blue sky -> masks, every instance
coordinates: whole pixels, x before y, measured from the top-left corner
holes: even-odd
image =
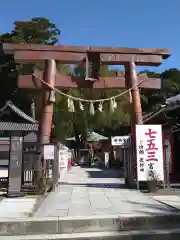
[[[13,22],[16,20],[26,20],[32,17],[38,17],[40,16],[48,18],[54,22],[61,31],[60,43],[66,45],[116,46],[127,47],[165,47],[170,48],[172,52],[172,56],[167,60],[158,68],[152,68],[148,67],[145,69],[160,71],[173,67],[180,68],[180,0],[95,0],[37,0],[26,1],[22,0],[12,1],[1,1],[0,28],[0,32],[2,33],[10,31],[13,27]]]

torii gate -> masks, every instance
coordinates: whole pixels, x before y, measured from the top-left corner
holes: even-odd
[[[145,66],[157,66],[161,64],[163,59],[169,58],[170,54],[169,49],[149,48],[131,48],[109,47],[93,47],[59,46],[24,44],[12,44],[4,43],[2,46],[3,53],[14,55],[15,61],[25,63],[41,61],[45,61],[45,69],[43,75],[39,72],[38,76],[41,76],[48,83],[52,86],[58,88],[72,88],[81,87],[86,88],[90,87],[97,88],[118,88],[131,87],[135,85],[140,81],[145,80],[140,87],[145,88],[161,89],[161,80],[157,78],[147,78],[147,76],[137,76],[136,69],[136,65]],[[42,83],[31,75],[19,75],[18,88],[35,89],[39,88],[43,90],[43,107],[40,125],[40,143],[48,143],[50,139],[53,110],[53,103],[49,101],[49,95],[50,89],[42,86]],[[56,73],[56,64],[55,60],[63,64],[74,64],[86,62],[86,79],[98,79],[98,81],[88,81],[81,77],[72,77]],[[132,95],[132,125],[143,123],[139,87],[136,87],[131,91]],[[125,65],[125,75],[121,74],[115,77],[99,77],[99,72],[101,64],[106,65]]]
[[[141,86],[133,88],[131,92],[132,96],[132,127],[136,124],[143,124],[139,87],[148,88],[161,89],[161,80],[157,78],[147,78],[147,76],[138,76],[136,72],[136,65],[145,66],[157,66],[161,64],[163,59],[169,58],[170,54],[169,49],[149,48],[131,48],[109,47],[87,47],[65,46],[36,45],[30,44],[12,44],[4,43],[2,46],[2,50],[4,54],[9,54],[14,55],[15,61],[25,63],[41,61],[45,61],[45,69],[43,74],[41,73],[37,74],[45,81],[52,86],[58,88],[72,88],[81,87],[86,88],[90,87],[95,88],[130,88],[136,85],[143,80],[145,80],[141,85]],[[40,144],[48,143],[50,139],[53,111],[53,102],[49,101],[49,95],[51,90],[43,85],[40,81],[31,75],[20,75],[18,83],[19,88],[34,89],[40,88],[43,92],[43,107],[41,115],[39,137]],[[55,60],[63,64],[74,64],[81,63],[86,64],[86,75],[84,78],[78,77],[65,76],[56,72],[56,64]],[[115,77],[99,77],[100,65],[125,65],[125,74],[121,74]]]

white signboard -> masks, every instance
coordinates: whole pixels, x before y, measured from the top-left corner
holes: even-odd
[[[124,146],[130,143],[130,138],[131,140],[130,136],[114,136],[112,137],[111,138],[111,145],[114,146]]]
[[[53,145],[44,145],[44,159],[47,160],[54,160],[55,156],[55,146]]]
[[[163,157],[162,136],[162,126],[160,125],[136,125],[136,141],[137,163],[137,169],[138,181],[147,181],[147,180],[152,178],[152,176],[158,178],[158,180],[163,181],[164,181]]]

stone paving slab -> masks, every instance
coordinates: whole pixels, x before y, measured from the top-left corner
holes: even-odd
[[[36,203],[36,198],[10,198],[6,199],[2,199],[2,200],[0,203],[0,218],[13,218],[24,217],[28,217],[30,213],[31,214]]]
[[[172,195],[166,195],[162,196],[153,196],[152,198],[162,203],[166,204],[175,208],[179,210],[180,210],[180,196]]]
[[[50,193],[35,214],[36,217],[59,216],[63,217],[70,216],[82,216],[105,215],[124,214],[149,215],[170,213],[175,211],[174,209],[136,190],[129,189],[125,189],[124,180],[121,175],[119,170],[102,170],[94,168],[86,168],[74,167],[63,177],[63,181],[60,179],[60,184],[53,193]]]

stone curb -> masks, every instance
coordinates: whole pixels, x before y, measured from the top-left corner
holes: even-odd
[[[180,221],[180,214],[163,215],[153,216],[131,216],[127,214],[123,215],[115,216],[111,215],[107,216],[83,217],[76,218],[72,217],[64,218],[55,217],[39,218],[23,218],[14,220],[6,219],[0,220],[0,236],[24,235],[53,234],[67,234],[74,233],[91,232],[118,231],[122,231],[143,230],[163,227],[164,228],[171,228],[179,225]]]
[[[75,240],[73,239],[82,240],[90,240],[88,239],[94,240],[98,239],[97,240],[101,239],[106,240],[116,240],[114,239],[121,240],[119,239],[126,240],[138,240],[143,239],[154,240],[158,240],[162,235],[163,239],[173,240],[177,239],[179,240],[180,234],[180,230],[179,228],[177,229],[157,229],[156,231],[152,230],[142,230],[138,231],[134,230],[134,231],[106,232],[91,232],[87,233],[59,234],[47,234],[39,235],[9,236],[3,236],[3,240],[44,240],[48,239],[55,240]]]

